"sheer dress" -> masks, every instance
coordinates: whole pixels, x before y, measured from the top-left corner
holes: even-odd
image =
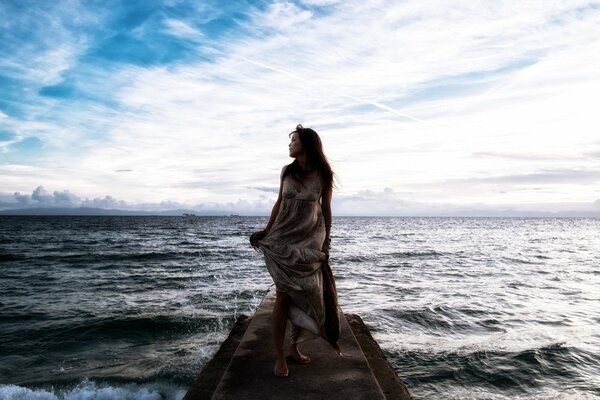
[[[326,235],[325,225],[321,207],[322,183],[320,178],[313,179],[303,189],[297,189],[301,185],[288,174],[283,180],[281,205],[275,220],[266,236],[257,242],[264,256],[266,265],[278,291],[287,293],[291,299],[288,317],[292,325],[291,336],[291,343],[296,343],[319,336],[324,336],[325,312],[323,289],[323,275],[320,267],[327,256],[321,251]]]

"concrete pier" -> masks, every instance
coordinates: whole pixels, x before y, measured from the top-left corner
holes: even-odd
[[[381,350],[360,318],[354,314],[342,319],[342,331],[339,343],[344,355],[340,357],[322,338],[300,344],[301,351],[313,360],[308,364],[301,365],[288,357],[289,377],[277,377],[273,375],[274,359],[273,341],[271,330],[271,316],[275,295],[273,288],[265,297],[252,318],[240,317],[228,337],[211,361],[207,363],[185,396],[183,400],[278,399],[335,399],[402,400],[411,398],[406,388],[385,358]]]

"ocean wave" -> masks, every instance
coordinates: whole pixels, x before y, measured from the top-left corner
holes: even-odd
[[[57,261],[69,263],[87,262],[85,263],[131,261],[154,261],[180,259],[186,259],[192,257],[196,257],[215,256],[215,250],[194,250],[190,251],[157,251],[135,252],[118,252],[114,253],[110,252],[75,252],[71,253],[59,252],[48,254],[35,254],[16,256],[10,256],[15,260],[21,258],[36,261],[43,261],[48,262]]]
[[[354,255],[352,256],[341,256],[336,258],[339,263],[346,262],[356,263],[360,263],[373,260],[373,256],[369,255],[370,256]]]
[[[172,339],[200,333],[221,332],[233,325],[234,316],[224,316],[180,317],[164,315],[155,316],[115,318],[109,317],[98,319],[86,319],[82,322],[63,323],[59,325],[46,323],[38,323],[27,329],[21,329],[17,332],[5,331],[0,338],[7,339],[18,334],[21,339],[18,343],[6,341],[0,345],[0,350],[7,353],[22,353],[34,347],[39,347],[47,349],[55,348],[63,350],[68,348],[81,346],[85,343],[97,343],[106,341],[129,340],[134,340],[140,343],[149,343],[162,339]]]
[[[115,318],[109,317],[87,323],[83,325],[61,330],[58,335],[65,336],[108,336],[112,337],[121,336],[125,337],[136,336],[160,336],[166,334],[187,334],[212,331],[222,328],[224,322],[222,317],[216,316],[188,317],[179,317],[168,315],[156,315],[158,316]]]
[[[382,310],[394,320],[399,320],[411,325],[417,325],[425,329],[430,332],[436,331],[451,332],[462,330],[467,330],[471,329],[471,325],[458,317],[457,312],[442,306],[437,306],[432,308],[428,307],[418,309],[406,310]]]
[[[0,254],[0,261],[15,261],[19,259],[19,257],[18,255],[8,254]]]
[[[31,388],[14,385],[0,385],[0,399],[5,400],[72,400],[95,399],[126,400],[181,400],[185,395],[186,389],[167,382],[157,382],[141,384],[134,383],[117,385],[113,384],[99,383],[86,379],[74,387],[68,387],[58,388],[53,385],[51,388]]]
[[[390,256],[396,258],[401,258],[424,257],[438,257],[444,255],[444,253],[431,250],[433,251],[411,251],[393,252],[382,255],[385,256]]]
[[[444,399],[451,400],[600,400],[600,395],[595,394],[590,392],[576,389],[564,389],[560,390],[552,389],[541,390],[534,393],[529,393],[518,395],[507,395],[495,393],[489,389],[473,387],[474,388],[450,388],[442,394]],[[441,396],[438,392],[434,397]],[[424,398],[431,398],[425,394]]]
[[[212,253],[209,251],[195,250],[193,251],[179,251],[157,252],[144,252],[128,254],[109,254],[101,255],[101,257],[122,260],[161,260],[177,258],[198,257],[210,255]]]
[[[391,361],[400,376],[406,377],[407,384],[417,386],[422,391],[430,394],[424,398],[466,398],[479,399],[530,398],[532,393],[549,389],[540,383],[547,379],[551,379],[566,390],[579,390],[581,383],[593,378],[598,371],[589,371],[589,375],[583,377],[576,367],[581,363],[597,363],[597,357],[581,349],[559,342],[536,348],[513,352],[498,350],[489,350],[477,349],[473,351],[462,349],[447,351],[432,348],[428,351],[398,351],[389,353]],[[448,384],[460,380],[465,387],[465,397],[455,396],[447,396],[448,391],[456,390],[456,386]],[[498,397],[477,397],[477,389],[483,386],[488,390],[493,388]],[[512,394],[505,397],[498,392]],[[577,395],[582,395],[586,392],[577,392]]]

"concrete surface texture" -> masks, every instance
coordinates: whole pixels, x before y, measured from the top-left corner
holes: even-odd
[[[274,354],[271,326],[271,315],[275,294],[273,287],[263,300],[249,323],[244,317],[239,319],[230,336],[221,347],[213,359],[204,368],[186,395],[185,400],[211,399],[215,400],[244,399],[329,399],[367,399],[371,400],[384,399],[410,399],[410,395],[385,358],[359,316],[349,316],[341,319],[342,330],[339,344],[344,354],[340,357],[327,342],[319,338],[301,344],[299,349],[313,360],[309,364],[303,365],[288,357],[289,377],[277,377],[273,374]],[[348,319],[360,335],[359,341],[349,324]],[[368,349],[368,356],[364,353],[360,343]],[[245,332],[240,336],[246,324]]]

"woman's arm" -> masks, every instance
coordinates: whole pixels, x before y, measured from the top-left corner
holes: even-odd
[[[267,235],[276,219],[279,212],[280,206],[282,199],[283,176],[283,172],[286,167],[283,168],[281,175],[279,193],[278,198],[272,210],[270,218],[268,224],[264,230],[253,233],[250,237],[250,245],[258,251],[260,248],[258,241],[263,239]]]
[[[279,191],[278,198],[275,203],[271,213],[270,218],[267,225],[265,229],[265,232],[269,232],[278,215],[282,199],[283,178],[283,174],[287,166],[283,166],[280,176],[280,186]]]
[[[332,219],[331,206],[332,192],[332,188],[328,185],[323,190],[321,206],[325,224],[326,232],[326,236],[325,240],[323,244],[323,250],[329,257],[330,241],[331,243],[330,235]]]

